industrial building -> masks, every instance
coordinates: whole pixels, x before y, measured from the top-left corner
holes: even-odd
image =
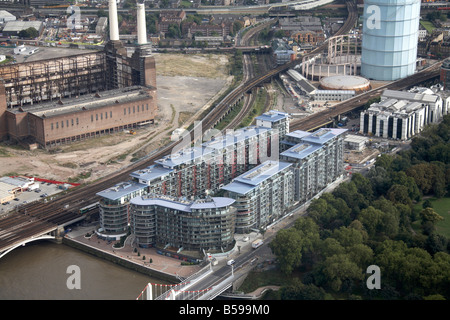
[[[16,16],[5,10],[0,10],[0,24],[3,24],[9,21],[14,21],[16,20]]]
[[[6,176],[0,178],[0,204],[5,204],[15,199],[17,195],[29,189],[39,188],[39,183],[35,182],[34,178],[22,177],[23,176],[14,177],[10,177]]]
[[[361,61],[361,37],[359,33],[351,31],[350,34],[334,36],[328,39],[328,47],[327,54],[314,56],[315,57],[304,56],[301,63],[300,72],[305,78],[312,80],[319,80],[324,77],[339,76],[347,75],[352,76],[359,74]]]
[[[137,13],[138,45],[131,56],[127,56],[127,50],[119,39],[119,33],[116,1],[109,0],[109,22],[110,38],[102,51],[79,54],[60,58],[6,65],[0,67],[0,126],[0,139],[9,139],[21,142],[36,143],[44,147],[52,146],[61,142],[65,143],[116,131],[116,128],[126,127],[152,122],[155,116],[156,104],[156,76],[155,61],[147,44],[147,36],[145,28],[145,9],[143,3],[137,3]],[[133,88],[128,94],[133,95],[136,99],[126,97],[125,88]],[[87,97],[98,102],[94,108],[88,101]],[[32,126],[41,122],[44,130]],[[143,93],[139,96],[130,93],[134,91]],[[53,105],[58,112],[49,112]],[[68,127],[79,131],[68,132]],[[131,112],[123,111],[130,107]],[[50,114],[54,119],[49,119]],[[46,109],[44,113],[40,111]],[[76,123],[78,118],[78,128]],[[53,132],[51,127],[53,122]]]
[[[418,35],[421,3],[420,0],[364,0],[363,28],[362,49],[361,64],[361,75],[369,79],[387,81],[391,81],[403,78],[415,73],[416,67],[418,40]],[[375,6],[378,10],[372,10]]]
[[[4,27],[2,32],[3,36],[18,36],[20,32],[20,31],[25,30],[29,28],[33,28],[37,30],[39,35],[41,35],[44,29],[44,23],[41,21],[34,21],[12,20],[7,20]]]
[[[135,238],[137,245],[144,247],[170,248],[178,253],[189,252],[222,251],[229,251],[234,244],[234,237],[236,209],[232,206],[234,199],[222,197],[212,197],[190,201],[161,195],[138,196],[130,200],[130,223],[131,231]]]
[[[361,133],[380,137],[404,140],[409,139],[416,134],[422,131],[425,126],[429,124],[438,122],[444,115],[449,113],[448,101],[441,98],[441,96],[428,89],[423,92],[409,92],[403,91],[385,90],[381,96],[381,101],[377,103],[373,103],[367,110],[361,112],[360,117],[360,129]]]
[[[356,93],[355,90],[316,90],[314,96],[314,100],[317,101],[344,101],[351,98],[355,96]]]
[[[334,75],[336,76],[325,77],[320,80],[320,88],[323,90],[344,90],[349,91],[347,90],[354,91],[358,94],[367,91],[371,88],[370,81],[362,77],[349,75]]]
[[[364,136],[355,135],[347,134],[344,140],[344,146],[346,149],[358,151],[359,152],[364,150],[369,139],[368,138]]]
[[[221,189],[226,191],[227,196],[236,200],[235,206],[237,210],[236,215],[236,233],[246,233],[266,227],[274,221],[282,217],[293,204],[293,186],[294,184],[293,173],[290,169],[291,163],[273,161],[267,161],[241,175],[225,186]]]
[[[6,114],[6,122],[8,127],[13,129],[8,131],[11,139],[20,141],[32,136],[34,142],[45,148],[82,140],[110,133],[121,131],[126,128],[135,128],[148,123],[153,123],[156,111],[156,103],[153,98],[155,90],[148,87],[134,86],[120,89],[105,91],[95,94],[89,94],[78,97],[63,99],[57,101],[23,106],[19,108],[7,109]]]
[[[312,133],[300,131],[291,133],[289,137],[290,143],[298,143],[280,154],[280,161],[291,162],[294,176],[294,201],[303,203],[311,199],[331,183],[341,176],[343,171],[344,135],[347,129],[322,128]]]

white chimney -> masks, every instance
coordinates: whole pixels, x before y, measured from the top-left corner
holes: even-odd
[[[146,26],[145,11],[145,7],[144,3],[137,2],[137,37],[138,45],[142,45],[147,44],[147,35]]]
[[[113,41],[118,41],[119,39],[118,19],[117,12],[117,5],[116,0],[109,0],[109,18],[110,36],[110,40]]]

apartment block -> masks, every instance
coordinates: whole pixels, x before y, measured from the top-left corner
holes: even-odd
[[[270,224],[284,215],[293,204],[293,186],[294,184],[293,173],[290,169],[292,163],[273,161],[269,160],[261,164],[236,178],[229,184],[222,188],[230,198],[236,200],[235,206],[237,210],[236,215],[236,233],[246,233],[266,227]]]
[[[156,246],[162,248],[170,248],[175,252],[189,251],[230,250],[234,242],[235,219],[236,209],[232,207],[233,199],[221,197],[210,197],[193,201],[184,200],[162,195],[148,195],[150,196],[135,197],[130,202],[130,226],[138,245],[142,247],[149,247]]]
[[[255,118],[256,120],[256,126],[265,127],[271,128],[278,131],[278,137],[283,137],[290,132],[289,122],[290,118],[288,113],[283,112],[275,110],[271,110]],[[281,141],[281,139],[278,140]]]
[[[130,181],[128,182],[122,182],[110,188],[96,194],[100,197],[99,206],[100,226],[96,232],[98,236],[106,239],[119,240],[121,236],[126,235],[128,231],[129,217],[128,213],[129,201],[133,198],[138,196],[147,195],[148,189],[146,185]]]
[[[225,184],[229,183],[234,178],[272,157],[278,157],[278,132],[268,127],[249,126],[229,133],[206,142],[201,145],[182,149],[174,151],[169,155],[155,161],[154,165],[131,174],[132,180],[145,184],[149,187],[149,192],[179,197],[204,197],[219,190]]]
[[[341,176],[343,172],[344,134],[348,129],[322,128],[313,133],[299,132],[293,132],[290,137],[291,141],[301,141],[280,154],[280,160],[292,163],[292,168],[294,175],[294,200],[301,203],[305,202],[312,198],[327,186]]]

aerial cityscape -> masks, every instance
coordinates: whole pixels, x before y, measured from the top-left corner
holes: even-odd
[[[262,304],[216,310],[184,305],[171,311],[181,315],[276,314],[265,302],[279,300],[450,300],[450,87],[450,5],[447,1],[415,0],[5,0],[0,5],[0,300],[215,300]]]

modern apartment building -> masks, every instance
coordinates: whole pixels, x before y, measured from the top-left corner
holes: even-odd
[[[305,202],[312,198],[327,186],[341,176],[343,172],[344,134],[348,129],[322,128],[313,133],[309,133],[301,131],[291,133],[289,138],[291,142],[297,141],[298,143],[280,154],[280,161],[284,161],[292,163],[292,168],[294,175],[294,200],[301,203]]]
[[[256,120],[256,126],[272,128],[273,130],[277,130],[278,132],[279,141],[281,141],[281,138],[288,134],[290,129],[289,124],[289,120],[290,118],[288,113],[282,112],[275,110],[271,110],[255,118]]]
[[[200,146],[189,147],[176,151],[156,161],[154,165],[142,170],[137,171],[131,174],[133,180],[149,186],[149,192],[179,197],[203,197],[218,191],[225,184],[230,183],[232,179],[251,169],[264,161],[278,159],[279,153],[279,137],[289,130],[289,123],[288,114],[272,111],[257,118],[257,126],[251,126],[229,132],[224,135],[205,142]]]
[[[428,124],[437,122],[446,114],[450,111],[447,100],[443,100],[440,95],[436,94],[429,89],[417,90],[410,92],[403,91],[385,90],[381,97],[381,101],[377,103],[373,103],[367,110],[361,112],[360,117],[360,129],[361,133],[375,136],[402,140],[406,140],[418,133]]]
[[[110,188],[96,194],[101,197],[99,203],[100,228],[97,231],[98,236],[106,239],[117,240],[128,233],[129,215],[128,216],[129,201],[133,198],[139,196],[146,195],[148,189],[145,185],[131,181],[129,182],[122,182]]]
[[[219,197],[210,197],[193,201],[184,200],[162,195],[150,195],[132,198],[130,202],[130,226],[138,245],[142,247],[149,247],[156,246],[162,248],[171,248],[175,251],[197,251],[223,250],[228,251],[234,243],[234,237],[236,209],[232,206],[234,199]]]
[[[343,174],[343,150],[345,129],[320,129],[313,133],[301,131],[289,132],[289,115],[272,111],[257,118],[257,125],[240,129],[212,139],[200,145],[179,150],[157,161],[150,167],[131,173],[131,181],[98,193],[102,198],[99,203],[101,220],[100,233],[105,236],[110,234],[119,235],[125,234],[129,226],[139,246],[146,247],[169,248],[171,252],[206,251],[225,251],[231,248],[235,233],[246,233],[266,227],[286,214],[293,205],[309,200]],[[217,192],[224,193],[225,197],[210,197]]]
[[[236,178],[229,184],[221,188],[226,191],[226,195],[237,202],[233,205],[237,208],[236,217],[236,233],[246,233],[266,227],[274,221],[282,217],[293,204],[293,186],[294,184],[293,173],[290,169],[291,163],[272,161],[269,160],[252,169]]]

